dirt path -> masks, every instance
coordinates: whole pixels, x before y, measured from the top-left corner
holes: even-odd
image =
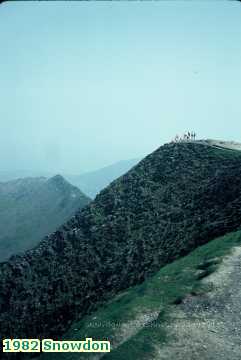
[[[196,140],[195,143],[199,143],[204,145],[211,146],[222,149],[237,150],[241,151],[241,143],[236,142],[232,141],[225,141],[209,139],[205,139],[207,140]]]
[[[202,296],[190,296],[186,298],[182,304],[177,307],[178,310],[172,314],[173,319],[167,329],[169,341],[168,346],[157,348],[155,359],[158,360],[228,360],[241,360],[241,247],[235,247],[231,255],[227,256],[217,271],[204,280],[205,283],[211,283],[215,286],[213,291]]]

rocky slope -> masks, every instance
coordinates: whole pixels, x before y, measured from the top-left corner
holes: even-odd
[[[54,231],[63,223],[67,221],[78,209],[86,205],[90,200],[77,188],[68,183],[62,176],[54,176],[48,180],[42,177],[38,178],[26,178],[0,183],[0,261],[5,260],[11,255],[30,248],[37,245],[40,240],[45,236]]]
[[[81,321],[74,323],[69,331],[64,335],[64,339],[75,340],[88,338],[109,340],[111,344],[111,352],[106,354],[56,353],[46,353],[41,356],[41,360],[78,360],[82,359],[95,360],[101,359],[110,360],[130,360],[134,359],[143,360],[197,360],[201,359],[208,360],[240,360],[241,302],[241,281],[240,277],[241,259],[241,230],[211,241],[195,250],[186,256],[165,266],[156,274],[141,284],[119,294],[107,304],[89,316],[85,316]]]
[[[1,337],[56,337],[63,333],[70,325],[72,321],[95,309],[97,304],[124,289],[141,282],[166,264],[186,254],[198,246],[218,236],[241,228],[241,152],[221,149],[194,143],[179,143],[177,144],[166,144],[147,157],[131,170],[100,193],[93,202],[75,215],[71,220],[52,235],[44,239],[36,249],[27,252],[22,256],[17,256],[0,265],[0,321]]]

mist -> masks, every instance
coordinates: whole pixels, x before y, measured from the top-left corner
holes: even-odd
[[[76,174],[100,168],[121,160],[143,157],[175,136],[189,130],[195,130],[199,138],[211,138],[240,141],[241,125],[240,119],[241,111],[239,90],[241,81],[241,15],[239,2],[174,2],[9,2],[0,5],[0,41],[1,45],[0,68],[0,158],[2,171],[26,170],[41,173],[61,173]]]

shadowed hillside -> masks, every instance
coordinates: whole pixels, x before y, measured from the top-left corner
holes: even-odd
[[[11,255],[30,248],[38,244],[43,237],[56,230],[59,226],[65,222],[80,208],[86,205],[90,200],[77,188],[68,183],[63,177],[57,175],[48,180],[44,177],[36,178],[26,178],[0,183],[0,261],[4,260]]]
[[[159,270],[162,266],[188,253],[198,246],[216,237],[241,228],[241,152],[237,151],[220,149],[201,144],[189,143],[165,144],[143,160],[126,174],[114,182],[97,196],[95,200],[77,214],[65,225],[49,237],[45,238],[37,248],[0,265],[0,321],[1,337],[56,337],[68,329],[72,321],[95,309],[96,305],[122,290],[139,283]]]

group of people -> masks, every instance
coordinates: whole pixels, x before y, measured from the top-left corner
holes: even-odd
[[[196,140],[196,133],[192,131],[193,132],[189,132],[189,131],[185,133],[182,136],[176,135],[174,139],[173,138],[172,142],[194,141]]]

